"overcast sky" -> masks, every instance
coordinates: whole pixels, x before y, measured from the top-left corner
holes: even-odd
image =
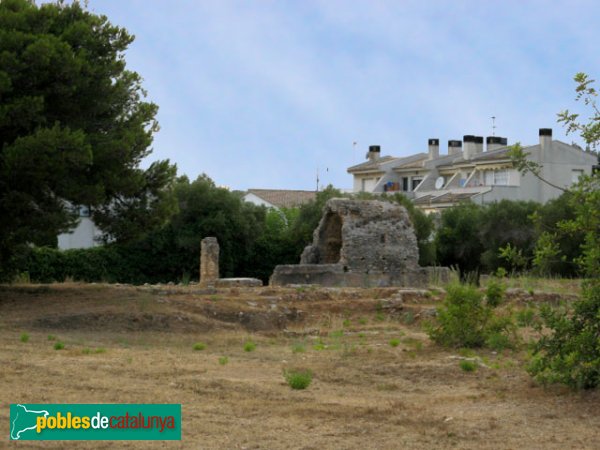
[[[205,172],[218,184],[235,189],[259,188],[314,189],[317,169],[322,183],[348,189],[352,184],[346,168],[363,161],[368,144],[382,145],[382,155],[403,156],[427,150],[427,138],[440,138],[442,154],[447,152],[447,139],[461,139],[464,134],[492,135],[492,116],[496,117],[496,134],[524,144],[537,143],[539,127],[553,127],[555,139],[571,142],[577,137],[566,136],[555,115],[564,108],[575,109],[573,75],[580,70],[600,78],[600,59],[598,54],[600,1],[454,1],[265,0],[89,0],[90,10],[107,15],[112,23],[125,27],[137,37],[126,55],[128,67],[142,74],[149,98],[159,105],[160,131],[156,134],[151,160],[168,158],[192,179]]]

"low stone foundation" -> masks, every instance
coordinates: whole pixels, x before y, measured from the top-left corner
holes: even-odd
[[[264,285],[260,279],[252,278],[221,278],[215,281],[215,287],[219,288],[240,287],[260,287]]]
[[[276,267],[269,284],[273,286],[282,286],[298,284],[311,284],[334,287],[425,287],[431,284],[448,283],[450,271],[445,267],[422,267],[401,271],[379,272],[350,272],[344,271],[344,266],[340,264],[301,264],[299,265],[280,265]]]

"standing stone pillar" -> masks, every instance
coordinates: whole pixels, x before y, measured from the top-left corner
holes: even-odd
[[[201,240],[200,272],[200,286],[214,286],[219,278],[219,245],[216,237],[207,237]]]

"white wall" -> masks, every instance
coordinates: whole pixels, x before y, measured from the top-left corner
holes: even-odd
[[[101,230],[98,229],[89,217],[81,217],[79,223],[71,232],[58,235],[58,248],[62,250],[72,249],[89,248],[102,245],[94,239],[101,236]]]
[[[258,206],[264,206],[268,208],[275,208],[275,206],[259,197],[252,193],[248,193],[244,195],[243,200],[247,202],[252,203]]]

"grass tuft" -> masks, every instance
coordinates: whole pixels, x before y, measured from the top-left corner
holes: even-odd
[[[22,333],[20,337],[20,341],[24,343],[26,343],[28,342],[30,337],[28,333]]]
[[[292,352],[295,353],[304,353],[306,350],[306,348],[304,344],[302,343],[294,343],[292,346]]]
[[[289,370],[284,370],[283,374],[286,381],[289,386],[293,389],[298,390],[302,390],[307,388],[311,384],[313,375],[312,371],[309,369],[291,369]]]
[[[59,341],[54,344],[54,349],[57,350],[61,350],[65,348],[65,344]]]
[[[460,361],[459,366],[463,371],[468,372],[474,372],[477,368],[477,364],[473,361],[467,360],[464,360]]]
[[[198,342],[193,345],[193,350],[196,351],[202,351],[206,349],[206,344],[201,342]]]
[[[256,345],[253,341],[249,340],[244,343],[243,350],[246,352],[251,352],[255,350],[256,349]]]

